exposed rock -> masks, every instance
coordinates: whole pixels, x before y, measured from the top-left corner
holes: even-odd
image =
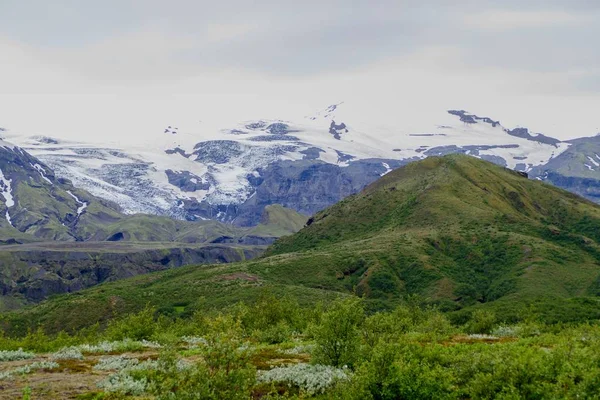
[[[0,248],[0,257],[3,261],[3,265],[11,267],[0,271],[0,282],[5,282],[0,289],[4,296],[23,296],[27,301],[38,302],[54,294],[78,291],[106,281],[112,281],[150,272],[192,264],[237,262],[255,257],[261,254],[264,248],[260,246],[234,248],[230,246],[210,245],[199,247],[180,247],[154,249],[118,246],[114,245],[101,248],[79,249],[66,247],[62,250],[57,248],[23,248],[16,246]]]
[[[529,140],[556,146],[560,143],[560,140],[540,134],[532,135],[527,128],[516,128],[511,130],[505,129],[505,130],[509,135],[522,138]]]
[[[185,192],[195,192],[199,190],[208,190],[210,187],[210,183],[204,182],[202,178],[195,175],[187,171],[183,171],[179,172],[171,170],[165,170],[169,183],[179,188]]]
[[[333,119],[332,121],[329,128],[329,133],[333,135],[336,139],[340,140],[341,138],[341,134],[344,133],[348,133],[348,130],[346,124],[342,122],[341,124],[337,125]]]

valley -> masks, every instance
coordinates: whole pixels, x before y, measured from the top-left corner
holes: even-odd
[[[53,262],[61,266],[54,271],[79,274],[68,281],[83,290],[51,296],[35,305],[0,314],[0,385],[7,396],[57,397],[75,399],[192,398],[203,392],[203,398],[300,398],[333,399],[395,398],[400,392],[411,398],[486,399],[516,393],[527,398],[593,398],[597,392],[596,348],[598,340],[600,256],[600,206],[584,198],[475,157],[453,154],[414,162],[388,173],[358,193],[313,215],[305,224],[282,206],[270,206],[254,234],[299,232],[280,237],[258,255],[242,244],[194,244],[206,264],[160,270],[139,256],[158,251],[168,265],[191,255],[164,243],[120,241],[114,242],[35,243],[3,246],[0,257],[44,258],[44,268],[32,269],[29,295],[54,287],[40,277],[51,276]],[[99,270],[91,264],[70,266],[68,260],[101,259],[104,252],[125,254],[130,263],[111,270]],[[86,281],[107,273],[106,282],[85,289]]]

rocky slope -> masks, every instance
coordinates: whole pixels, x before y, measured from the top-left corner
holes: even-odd
[[[534,168],[531,172],[532,176],[585,197],[595,202],[600,203],[600,135],[595,137],[581,138],[568,141],[570,145],[568,149],[545,164]]]
[[[279,206],[271,206],[264,210],[262,222],[253,228],[239,228],[216,221],[184,221],[162,216],[140,214],[126,215],[120,212],[118,205],[96,197],[84,190],[75,188],[68,179],[57,177],[51,168],[21,148],[4,141],[0,141],[0,259],[0,309],[41,300],[51,294],[75,291],[108,280],[113,280],[153,271],[190,264],[240,261],[257,256],[278,237],[295,232],[305,224],[306,218],[292,210]],[[279,218],[271,218],[271,213]]]
[[[266,289],[296,296],[304,302],[315,301],[341,293],[362,295],[371,309],[389,308],[408,298],[426,304],[433,304],[459,317],[461,313],[478,308],[493,308],[501,320],[521,318],[523,311],[533,309],[543,317],[565,321],[579,318],[583,315],[598,317],[600,286],[600,206],[568,192],[526,177],[516,172],[473,157],[451,155],[443,157],[432,157],[400,168],[379,179],[364,190],[319,213],[299,233],[279,239],[262,258],[242,263],[198,269],[187,268],[120,281],[82,292],[76,296],[64,296],[50,301],[33,310],[14,316],[15,320],[31,319],[76,326],[105,317],[99,310],[107,310],[115,299],[128,311],[144,308],[147,302],[166,309],[183,303],[198,306],[195,299],[205,295],[205,307],[222,307],[259,296]],[[91,321],[83,321],[66,313],[76,304],[87,315],[94,315]],[[153,299],[142,295],[149,291],[158,294]],[[192,288],[185,284],[191,281],[195,282]]]
[[[204,244],[183,246],[176,243],[134,243],[91,242],[68,244],[56,242],[48,243],[4,246],[0,248],[0,309],[16,308],[28,303],[41,301],[54,294],[74,292],[107,281],[113,281],[151,272],[193,264],[213,264],[243,261],[260,255],[265,249],[260,246],[246,246],[226,244]]]
[[[189,220],[211,219],[249,227],[258,223],[265,205],[280,203],[308,216],[333,204],[346,196],[357,192],[386,173],[411,161],[453,153],[469,154],[516,170],[532,172],[532,178],[549,179],[545,174],[536,171],[554,168],[551,161],[575,146],[573,142],[565,142],[519,127],[511,128],[492,118],[475,115],[463,110],[450,110],[441,113],[437,121],[425,121],[419,130],[404,130],[401,121],[360,121],[360,112],[348,108],[349,104],[335,104],[313,115],[291,121],[259,120],[212,126],[200,122],[199,126],[177,129],[173,126],[140,137],[135,143],[118,145],[77,143],[43,137],[35,137],[6,133],[56,171],[58,176],[70,179],[76,187],[84,188],[96,196],[119,204],[125,213],[143,212]]]

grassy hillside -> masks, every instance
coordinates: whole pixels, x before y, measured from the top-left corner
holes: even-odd
[[[58,297],[35,308],[8,317],[18,325],[33,321],[46,321],[57,326],[77,327],[118,313],[138,309],[149,302],[168,313],[203,307],[217,308],[253,298],[256,288],[270,287],[277,292],[290,292],[306,302],[331,297],[328,293],[357,294],[367,298],[367,306],[372,309],[390,308],[409,299],[438,306],[458,319],[478,308],[493,308],[500,318],[510,320],[525,318],[530,313],[541,314],[548,321],[600,318],[600,270],[600,207],[565,191],[525,178],[517,173],[475,158],[454,155],[416,162],[387,175],[363,191],[316,215],[302,231],[277,241],[261,259],[243,263],[205,268],[187,268],[105,285],[73,295]]]
[[[38,302],[52,294],[78,291],[106,281],[112,281],[140,274],[189,265],[236,262],[251,259],[263,253],[267,245],[280,236],[292,233],[301,228],[300,220],[305,222],[305,217],[279,206],[270,207],[277,218],[266,217],[263,224],[253,228],[239,228],[214,221],[186,222],[163,217],[140,215],[127,216],[112,222],[105,222],[99,225],[85,224],[86,228],[97,226],[89,231],[99,239],[109,238],[116,241],[52,242],[0,246],[0,311],[15,309],[32,302]],[[84,214],[82,218],[94,219],[98,214],[93,212]]]

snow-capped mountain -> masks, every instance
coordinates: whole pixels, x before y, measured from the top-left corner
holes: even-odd
[[[521,128],[504,127],[499,121],[460,110],[441,112],[437,121],[424,123],[422,130],[404,131],[400,121],[364,121],[344,103],[332,105],[314,114],[290,121],[263,119],[210,127],[205,123],[189,128],[172,125],[163,127],[130,145],[94,144],[3,132],[3,134],[51,167],[59,177],[69,178],[75,186],[86,190],[94,195],[118,203],[125,213],[142,212],[170,216],[181,219],[215,219],[243,226],[256,224],[266,205],[278,203],[306,214],[312,214],[357,191],[391,170],[411,161],[434,155],[465,153],[520,171],[542,171],[544,166],[566,151],[572,144]]]

